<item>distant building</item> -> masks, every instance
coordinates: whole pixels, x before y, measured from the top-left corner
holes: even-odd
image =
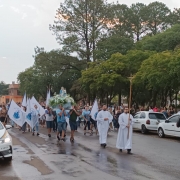
[[[15,82],[11,82],[13,83],[9,85],[8,91],[8,95],[6,95],[0,96],[0,104],[4,104],[4,103],[6,104],[10,102],[12,98],[16,103],[18,102],[22,102],[23,97],[20,95],[19,89],[20,85],[19,84],[15,84]]]

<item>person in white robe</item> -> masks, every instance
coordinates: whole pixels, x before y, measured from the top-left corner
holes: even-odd
[[[107,143],[107,135],[109,127],[109,125],[112,121],[113,117],[107,110],[107,106],[105,105],[103,105],[102,110],[97,114],[97,118],[96,118],[98,125],[99,139],[99,143],[100,141],[101,146],[105,148]]]
[[[129,115],[128,110],[128,108],[125,108],[124,113],[122,113],[119,117],[118,121],[120,126],[119,129],[117,138],[116,147],[117,148],[122,152],[122,150],[127,150],[128,155],[129,154],[133,154],[131,153],[132,145],[132,139],[133,129],[132,125],[133,123],[133,119],[132,115]]]
[[[36,104],[34,107],[34,109],[32,109],[32,122],[34,129],[33,127],[33,131],[32,135],[34,136],[36,130],[37,136],[41,135],[39,133],[39,123],[40,113]]]

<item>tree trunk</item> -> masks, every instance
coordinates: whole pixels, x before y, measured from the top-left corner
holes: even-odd
[[[88,9],[87,5],[88,7],[87,2],[86,0],[86,16],[85,29],[84,33],[85,37],[86,47],[86,55],[87,67],[88,69],[88,63],[90,60],[90,49],[88,35]]]
[[[155,91],[153,95],[153,107],[156,106],[157,95],[157,91]]]
[[[122,96],[121,92],[121,88],[118,95],[118,104],[121,105],[121,99],[122,101],[121,94]]]
[[[108,98],[108,92],[106,95],[106,100],[107,108],[109,103]]]
[[[150,95],[150,100],[148,104],[150,107],[152,104],[153,94],[152,96],[153,92],[152,94],[152,89],[149,91]]]
[[[92,31],[93,36],[92,34],[93,38],[92,36],[93,42],[92,41],[93,48],[93,53],[92,51],[93,55],[93,63],[95,60],[95,18],[93,13],[93,33]],[[94,11],[95,11],[95,10],[94,9]]]
[[[164,106],[168,105],[167,104],[168,91],[169,90],[166,90],[164,96]]]
[[[141,40],[140,39],[140,37],[138,36],[140,36],[138,31],[137,34],[137,41]]]
[[[177,99],[178,93],[179,92],[176,92],[175,99],[175,110],[177,114],[177,103],[178,97]]]
[[[103,102],[103,97],[104,99],[103,92],[101,89],[100,94],[100,104],[104,103]]]
[[[161,107],[165,106],[164,105],[164,91],[162,90],[160,99],[161,101]]]
[[[90,106],[90,92],[88,92],[87,98],[87,102]]]
[[[172,92],[170,88],[169,94],[170,102],[170,106],[172,103]]]

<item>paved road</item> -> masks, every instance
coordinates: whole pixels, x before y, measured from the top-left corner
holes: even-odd
[[[109,132],[107,146],[106,150],[101,148],[98,142],[98,138],[95,134],[91,137],[88,135],[84,136],[81,128],[76,134],[75,143],[71,144],[69,140],[69,130],[68,130],[66,142],[61,142],[58,144],[54,133],[52,138],[48,138],[46,130],[47,129],[41,128],[41,132],[40,137],[34,136],[34,137],[29,133],[23,134],[17,129],[11,129],[9,131],[13,139],[13,160],[11,163],[5,162],[0,160],[0,180],[55,180],[64,178],[68,180],[90,180],[94,179],[105,180],[150,180],[148,179],[157,180],[179,180],[180,154],[180,138],[173,138],[169,137],[161,140],[154,132],[147,135],[143,135],[139,132],[135,132],[133,136],[133,155],[127,155],[126,152],[120,153],[115,147],[117,132]]]

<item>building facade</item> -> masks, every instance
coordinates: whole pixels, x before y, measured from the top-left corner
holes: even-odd
[[[20,85],[19,84],[15,84],[15,82],[11,82],[13,83],[9,85],[8,91],[8,95],[4,95],[0,97],[0,104],[7,104],[13,99],[16,103],[21,102],[22,102],[23,97],[20,95],[19,89]]]

